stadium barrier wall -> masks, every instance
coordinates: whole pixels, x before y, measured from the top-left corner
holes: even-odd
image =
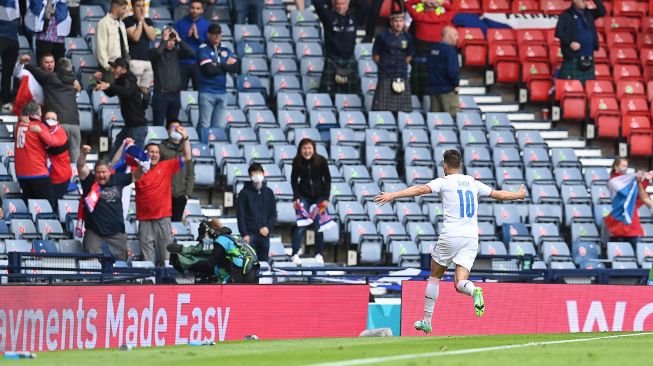
[[[142,347],[200,343],[210,341],[241,340],[247,335],[256,335],[261,339],[279,339],[321,337],[347,337],[356,336],[365,329],[368,312],[369,286],[365,285],[238,285],[144,286],[1,286],[0,291],[0,351],[39,351],[80,349],[113,348],[123,345]]]
[[[480,318],[475,317],[472,299],[456,292],[452,282],[441,282],[439,296],[435,306],[432,323],[434,336],[449,335],[510,334],[555,333],[610,331],[653,331],[653,287],[647,286],[529,284],[495,283],[482,283],[486,308],[484,316]],[[425,281],[404,281],[402,285],[402,312],[401,335],[422,335],[412,327],[415,321],[423,318]]]

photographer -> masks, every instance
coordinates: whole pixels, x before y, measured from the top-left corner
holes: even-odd
[[[224,227],[218,219],[213,219],[209,221],[203,221],[200,225],[198,237],[199,244],[186,247],[179,244],[170,244],[167,248],[170,253],[170,263],[179,271],[189,271],[199,276],[206,277],[217,277],[217,283],[257,283],[259,264],[255,250],[239,237],[231,235],[231,229]]]
[[[180,59],[194,57],[195,53],[191,47],[185,42],[181,38],[173,28],[166,28],[162,34],[162,40],[157,48],[150,50],[150,58],[154,74],[154,90],[152,103],[153,113],[153,121],[154,125],[164,125],[169,122],[177,120],[181,106],[180,93],[187,86],[182,83]]]

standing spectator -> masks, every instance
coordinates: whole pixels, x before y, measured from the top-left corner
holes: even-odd
[[[368,0],[352,0],[352,4],[356,7],[356,11],[350,11],[350,0],[333,0],[332,5],[330,0],[315,0],[315,9],[324,27],[325,47],[326,60],[320,83],[320,91],[333,95],[337,93],[358,93],[360,89],[360,82],[356,62],[354,58],[354,52],[356,40],[357,25],[362,19],[366,19],[369,8]]]
[[[120,58],[126,59],[129,55],[129,45],[125,25],[122,19],[127,10],[127,0],[111,0],[111,8],[109,13],[99,21],[96,30],[96,52],[99,64],[102,69],[103,76],[103,80],[107,82],[112,81],[113,74],[110,62]]]
[[[390,27],[378,35],[373,45],[373,60],[378,66],[378,79],[371,110],[379,111],[408,112],[412,111],[412,105],[410,85],[407,81],[408,69],[413,52],[413,46],[412,37],[404,30],[405,22],[403,13],[390,15]]]
[[[186,86],[182,84],[180,59],[186,57],[194,57],[194,52],[187,43],[184,42],[173,28],[166,28],[162,34],[162,40],[157,48],[150,50],[150,57],[154,74],[154,88],[152,104],[153,112],[153,121],[154,125],[163,125],[167,122],[176,121],[181,107],[180,92]]]
[[[160,150],[157,144],[148,144],[146,148],[151,167],[136,183],[136,216],[139,223],[139,239],[144,258],[158,266],[164,266],[167,258],[167,246],[173,243],[171,228],[172,207],[171,202],[172,193],[171,188],[174,174],[183,168],[184,164],[191,160],[191,151],[187,133],[181,125],[175,130],[182,136],[183,156],[167,160],[160,160]],[[122,154],[122,149],[116,153],[117,157]]]
[[[446,112],[451,114],[455,119],[459,106],[458,90],[459,88],[459,71],[458,56],[456,46],[458,39],[458,34],[455,28],[448,26],[442,30],[442,42],[437,42],[433,47],[427,59],[428,71],[428,90],[431,102],[430,109],[431,112]]]
[[[32,0],[28,3],[29,7],[26,11],[24,20],[26,28],[35,34],[35,47],[37,59],[40,59],[43,53],[49,53],[53,54],[56,60],[65,57],[65,39],[70,33],[72,20],[69,14],[68,5],[66,0]]]
[[[66,132],[60,123],[55,112],[50,111],[45,114],[45,126],[58,141],[65,141],[64,144],[58,147],[47,147],[46,152],[51,164],[50,171],[50,178],[52,182],[54,198],[55,201],[62,198],[68,192],[68,188],[71,181],[72,175],[71,161],[69,153],[69,141]]]
[[[204,3],[200,0],[192,0],[189,9],[189,14],[176,22],[175,27],[177,34],[181,36],[181,40],[187,43],[195,52],[195,56],[182,58],[181,61],[181,83],[183,91],[187,88],[189,80],[192,80],[192,85],[194,90],[199,90],[199,69],[197,63],[199,55],[199,47],[207,41],[207,33],[210,23],[203,15],[204,11]]]
[[[47,199],[53,208],[55,203],[52,184],[47,165],[46,147],[60,147],[66,142],[59,139],[46,128],[41,128],[41,108],[37,103],[32,101],[25,105],[22,110],[21,115],[14,129],[14,158],[16,175],[25,200],[32,199]]]
[[[0,19],[0,57],[2,65],[0,103],[2,106],[2,112],[9,112],[13,109],[12,100],[12,70],[9,65],[15,65],[18,57],[19,49],[18,34],[20,23],[20,11],[18,1],[0,1],[0,11],[6,15]]]
[[[233,1],[232,5],[235,9],[235,24],[255,24],[262,28],[262,12],[264,4],[264,0],[236,0],[238,1]]]
[[[46,54],[43,58],[40,69],[29,64],[30,58],[28,55],[21,56],[21,62],[26,70],[30,72],[43,89],[44,96],[45,110],[54,112],[58,116],[60,116],[61,126],[65,131],[68,137],[69,154],[71,158],[77,158],[81,142],[80,124],[78,107],[76,99],[76,94],[82,89],[75,77],[73,71],[73,66],[71,60],[67,58],[61,58],[52,72],[51,67],[54,63],[51,55]]]
[[[182,221],[185,208],[187,201],[193,194],[195,174],[193,161],[189,160],[184,165],[181,170],[174,175],[172,179],[172,216],[171,218],[173,222],[178,222]],[[184,143],[181,133],[177,130],[181,125],[179,121],[174,120],[168,123],[168,127],[169,138],[159,145],[161,160],[168,160],[183,156]]]
[[[227,104],[226,81],[229,72],[236,73],[240,71],[240,63],[235,57],[232,51],[225,47],[221,47],[221,35],[222,31],[221,26],[217,23],[212,23],[209,27],[207,33],[207,43],[201,45],[198,52],[198,61],[200,69],[199,88],[199,111],[200,115],[199,119],[198,132],[201,132],[201,128],[216,127],[224,120],[224,109]]]
[[[69,37],[81,37],[81,29],[80,6],[80,0],[67,0],[68,8],[71,19],[71,27]],[[77,153],[78,154],[79,150]]]
[[[446,25],[451,24],[453,18],[456,14],[460,7],[460,0],[451,0],[454,5],[450,5],[442,0],[408,0],[406,4],[406,9],[412,19],[411,27],[414,31],[415,41],[415,55],[412,60],[411,75],[411,91],[422,101],[424,95],[428,95],[427,86],[428,72],[426,60],[433,46],[442,40],[443,29]]]
[[[645,179],[643,173],[637,173],[635,177],[638,190],[638,194],[633,208],[627,202],[628,198],[623,195],[621,200],[617,197],[612,197],[613,209],[610,215],[606,216],[604,220],[605,225],[610,235],[610,242],[630,242],[635,247],[638,242],[640,237],[645,235],[640,221],[638,209],[645,204],[651,209],[653,209],[653,202],[646,191],[649,184],[649,179]],[[624,158],[616,158],[613,163],[610,179],[608,186],[613,192],[613,187],[618,189],[628,187],[625,186],[617,188],[619,185],[614,180],[627,174],[628,168],[628,160]],[[627,224],[618,218],[621,216],[630,216],[630,224]],[[619,196],[621,192],[617,191],[612,194]],[[629,208],[634,211],[626,213]]]
[[[127,32],[129,43],[130,68],[137,78],[138,84],[144,94],[149,96],[149,88],[151,87],[153,79],[153,71],[149,56],[150,42],[155,40],[156,36],[156,32],[152,20],[145,16],[145,9],[144,0],[133,0],[133,15],[124,19],[124,24]]]
[[[309,210],[310,206],[314,204],[326,207],[329,202],[331,187],[331,178],[328,165],[327,160],[316,152],[316,145],[314,141],[308,138],[305,138],[300,141],[295,158],[292,163],[291,183],[295,202],[295,208],[297,209],[303,206],[304,210]],[[301,242],[306,230],[306,226],[297,226],[292,237],[292,260],[296,263],[301,263],[298,253],[301,246]],[[323,263],[323,258],[322,254],[324,243],[323,233],[319,231],[319,219],[313,222],[316,233],[315,238],[315,257],[318,262]]]
[[[595,0],[596,9],[587,9],[588,0],[573,0],[572,5],[560,15],[556,27],[555,36],[560,39],[560,44],[563,60],[560,70],[559,79],[574,79],[583,81],[595,79],[595,67],[593,55],[599,48],[598,36],[595,24],[596,19],[603,17],[606,13],[606,9],[601,0]]]
[[[77,164],[78,173],[83,192],[80,202],[80,210],[78,226],[85,226],[84,241],[83,239],[85,252],[98,254],[103,252],[102,247],[103,243],[107,243],[112,254],[119,260],[127,261],[127,242],[123,217],[122,196],[123,188],[139,178],[143,173],[142,169],[136,169],[131,174],[119,173],[112,174],[112,170],[107,161],[102,160],[95,163],[94,173],[91,173],[85,159],[91,150],[90,146],[83,145]]]
[[[136,77],[133,73],[129,71],[129,64],[125,58],[119,58],[109,64],[112,68],[114,82],[110,83],[99,81],[100,76],[98,71],[95,76],[97,81],[96,90],[104,91],[109,97],[118,96],[121,112],[125,122],[124,127],[117,136],[114,145],[114,153],[118,148],[124,139],[128,137],[132,138],[137,146],[143,146],[147,133],[147,126],[148,122],[145,116],[145,111],[142,94],[137,84]]]
[[[267,261],[269,252],[270,240],[270,230],[274,227],[276,220],[276,199],[272,190],[264,184],[264,169],[259,163],[253,163],[248,170],[250,177],[250,182],[245,183],[244,188],[238,193],[237,202],[238,208],[237,215],[237,219],[239,231],[244,240],[255,248],[259,261]]]

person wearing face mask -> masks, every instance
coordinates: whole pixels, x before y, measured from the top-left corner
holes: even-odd
[[[21,56],[20,63],[26,71],[32,74],[34,78],[42,88],[44,100],[45,111],[53,111],[59,118],[61,127],[65,130],[68,137],[69,147],[68,153],[74,162],[79,154],[81,140],[79,112],[76,97],[81,88],[74,75],[72,61],[67,58],[58,59],[55,67],[54,57],[46,53],[41,60],[41,66],[37,67],[29,64],[30,56],[26,55]]]
[[[316,145],[314,141],[308,138],[305,138],[300,141],[295,158],[292,163],[291,183],[295,202],[295,208],[300,209],[309,210],[312,205],[316,205],[321,208],[325,208],[328,206],[331,189],[331,178],[327,160],[316,152]],[[296,263],[302,263],[298,253],[301,246],[302,239],[308,227],[298,225],[293,233],[292,242],[292,260]],[[319,231],[319,219],[312,222],[316,232],[315,239],[315,259],[319,262],[324,263],[322,254],[324,242],[323,233]]]
[[[64,144],[58,147],[47,147],[46,151],[51,164],[50,175],[53,187],[54,199],[57,200],[62,198],[68,191],[69,184],[71,180],[72,174],[71,161],[69,153],[69,142],[66,132],[59,123],[56,112],[47,112],[45,115],[45,125],[52,135],[61,141],[65,141]]]
[[[191,159],[184,164],[183,168],[174,175],[172,179],[172,211],[171,222],[180,222],[183,218],[183,213],[188,199],[193,195],[195,174],[194,171],[194,162]],[[179,121],[174,120],[169,122],[167,127],[169,135],[168,139],[163,141],[159,146],[161,160],[168,160],[183,156],[183,136],[176,129],[181,126]]]
[[[613,205],[613,211],[604,219],[605,227],[609,233],[611,242],[630,242],[634,247],[639,242],[639,238],[645,234],[640,221],[638,209],[645,204],[651,209],[653,209],[653,202],[648,194],[646,190],[650,182],[650,172],[645,174],[641,173],[636,174],[635,177],[638,190],[638,195],[634,207],[634,211],[626,215],[631,217],[631,223],[627,224],[618,218],[624,215],[627,208],[617,196],[622,193],[623,189],[613,193],[614,196],[612,201]],[[615,187],[620,187],[616,180],[624,179],[622,177],[628,174],[628,160],[624,158],[616,158],[613,163],[610,180],[607,185],[613,191]]]
[[[65,140],[51,133],[49,129],[42,127],[41,107],[33,101],[25,105],[21,111],[21,115],[14,129],[14,156],[16,176],[22,191],[24,200],[33,199],[47,199],[54,208],[55,202],[52,184],[47,165],[46,147],[59,147],[65,144]]]
[[[270,242],[270,230],[274,227],[276,220],[276,199],[272,190],[264,184],[264,169],[259,163],[252,163],[248,170],[251,182],[247,182],[237,196],[237,219],[239,232],[245,241],[255,248],[259,261],[267,261]]]
[[[151,143],[145,147],[150,164],[150,168],[136,183],[136,217],[139,222],[138,233],[141,249],[146,261],[150,261],[159,267],[164,266],[168,255],[166,247],[174,241],[171,232],[172,200],[172,179],[175,173],[181,170],[187,162],[191,160],[191,150],[187,133],[183,126],[178,126],[176,130],[181,136],[183,155],[177,158],[161,161],[159,144]],[[114,157],[114,162],[119,161],[123,152],[120,148]]]

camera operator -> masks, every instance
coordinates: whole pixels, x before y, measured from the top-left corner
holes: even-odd
[[[200,225],[198,237],[198,244],[186,247],[179,244],[170,244],[167,248],[170,253],[170,263],[179,271],[188,271],[203,277],[217,277],[217,283],[257,283],[259,264],[255,250],[239,237],[231,235],[231,229],[224,227],[218,219],[213,219],[209,221],[203,221]]]

